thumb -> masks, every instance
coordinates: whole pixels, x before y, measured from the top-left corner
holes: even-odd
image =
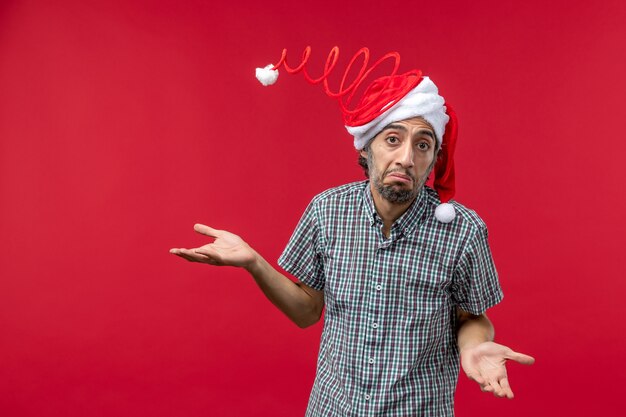
[[[535,361],[535,359],[531,356],[524,354],[516,352],[512,352],[508,357],[507,359],[509,359],[524,365],[532,365]]]
[[[215,238],[219,236],[220,232],[221,231],[212,228],[206,225],[200,224],[195,224],[194,226],[194,230],[199,233],[210,237],[214,237]]]

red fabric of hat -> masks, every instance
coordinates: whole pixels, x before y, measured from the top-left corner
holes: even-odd
[[[397,74],[401,56],[396,52],[389,52],[368,67],[370,58],[369,48],[362,48],[352,57],[343,74],[340,85],[336,92],[329,88],[328,77],[336,66],[340,49],[336,46],[330,51],[325,64],[324,71],[320,77],[314,78],[309,75],[306,66],[311,53],[311,48],[307,46],[303,52],[300,64],[295,67],[289,66],[287,62],[287,49],[283,50],[279,62],[273,66],[271,70],[278,70],[281,66],[290,74],[296,74],[302,72],[306,80],[312,84],[322,83],[325,92],[329,97],[337,99],[341,108],[345,126],[359,126],[374,120],[400,100],[415,87],[419,84],[422,74],[420,70],[414,70],[401,74]],[[393,60],[393,67],[390,75],[376,79],[371,84],[364,92],[358,105],[352,109],[350,107],[359,88],[372,72],[389,59]],[[354,80],[347,86],[347,79],[359,57],[363,57],[361,66]]]
[[[410,92],[414,87],[418,85],[422,78],[421,72],[417,71],[413,71],[398,75],[393,75],[381,77],[373,81],[371,85],[365,90],[357,107],[352,111],[343,111],[344,124],[347,126],[360,126],[370,122],[375,119],[388,110]]]
[[[445,203],[452,199],[455,193],[455,182],[454,155],[458,133],[458,126],[456,114],[449,104],[446,102],[446,112],[450,118],[446,126],[441,149],[434,170],[435,177],[434,182],[434,187],[438,193],[441,202]]]

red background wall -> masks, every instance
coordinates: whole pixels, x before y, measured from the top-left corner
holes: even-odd
[[[193,234],[192,225],[198,221],[239,233],[274,264],[310,198],[325,188],[362,178],[350,137],[344,132],[336,104],[298,77],[283,76],[275,87],[262,88],[253,77],[254,68],[277,60],[283,46],[296,54],[307,44],[319,62],[333,45],[340,45],[343,61],[360,47],[369,46],[375,58],[393,49],[402,53],[401,69],[420,68],[434,79],[459,115],[461,131],[457,154],[458,200],[477,210],[490,227],[492,245],[506,300],[491,311],[499,341],[538,358],[534,367],[510,366],[510,379],[518,398],[509,401],[492,398],[462,376],[457,395],[457,416],[619,415],[624,371],[624,265],[621,256],[625,228],[623,109],[626,34],[624,5],[619,0],[598,2],[494,1],[451,2],[395,1],[258,3],[187,1],[2,1],[0,13],[0,416],[302,416],[313,380],[321,324],[302,331],[282,317],[242,271],[191,264],[168,254],[168,248],[199,245],[206,240]]]

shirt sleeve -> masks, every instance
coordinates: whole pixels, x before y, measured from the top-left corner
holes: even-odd
[[[325,279],[322,254],[323,250],[322,238],[315,200],[309,204],[305,211],[286,247],[282,254],[278,260],[278,264],[286,271],[294,276],[303,283],[317,290],[323,290],[325,283]]]
[[[483,223],[469,239],[464,249],[454,275],[453,291],[452,295],[458,306],[463,310],[472,314],[479,315],[483,313],[489,308],[497,304],[502,300],[503,296],[488,242],[488,235],[486,227]]]

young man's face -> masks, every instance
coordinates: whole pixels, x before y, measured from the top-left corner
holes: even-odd
[[[437,145],[434,132],[428,123],[421,118],[411,118],[388,125],[370,142],[369,151],[361,151],[361,155],[367,157],[370,180],[375,190],[385,199],[393,203],[402,204],[412,201],[418,194],[434,165]]]

